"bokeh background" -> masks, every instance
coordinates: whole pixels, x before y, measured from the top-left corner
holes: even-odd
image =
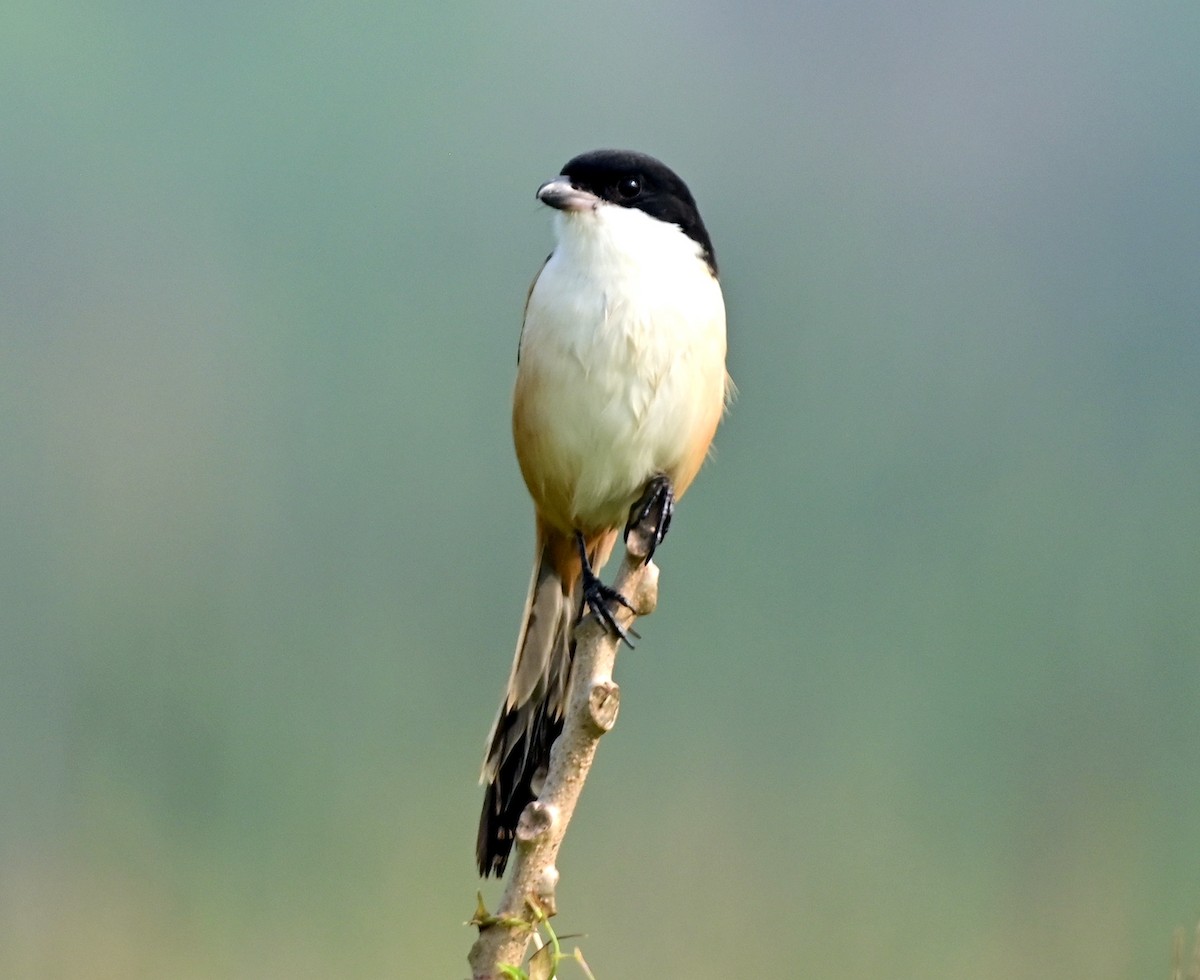
[[[1172,930],[1200,919],[1200,7],[1188,2],[541,3],[145,3],[8,0],[0,20],[0,976],[19,978],[466,977],[480,753],[508,668],[531,557],[530,511],[510,450],[507,414],[522,300],[552,237],[533,190],[575,153],[606,144],[646,149],[680,170],[698,196],[721,261],[739,398],[662,554],[662,605],[618,666],[624,699],[563,852],[560,930],[576,932],[598,977],[1150,978],[1167,975]]]

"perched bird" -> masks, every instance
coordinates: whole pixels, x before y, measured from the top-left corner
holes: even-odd
[[[653,516],[657,521],[656,545],[666,532],[675,499],[685,492],[705,459],[731,388],[725,366],[726,321],[713,247],[690,190],[674,172],[653,157],[630,151],[598,150],[575,157],[537,191],[537,199],[554,209],[556,245],[529,289],[519,347],[512,420],[516,456],[535,508],[536,543],[533,573],[506,694],[488,739],[481,779],[486,788],[475,853],[481,875],[503,874],[520,813],[539,793],[554,740],[562,730],[573,651],[572,629],[588,607],[625,640],[608,604],[625,600],[597,578],[623,525]]]

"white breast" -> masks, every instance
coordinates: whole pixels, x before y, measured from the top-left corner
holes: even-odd
[[[530,294],[521,342],[518,388],[524,385],[524,421],[535,434],[537,465],[521,465],[536,500],[546,486],[566,488],[568,513],[551,515],[566,527],[594,528],[620,525],[648,479],[658,473],[673,474],[694,451],[698,438],[707,442],[725,396],[725,313],[720,287],[701,256],[699,246],[676,228],[635,209],[603,204],[595,210],[556,214],[558,243]]]

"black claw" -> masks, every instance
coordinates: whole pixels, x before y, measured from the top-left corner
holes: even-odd
[[[646,561],[651,560],[657,548],[664,540],[670,527],[675,504],[675,496],[670,478],[665,475],[659,475],[650,480],[641,496],[631,509],[624,536],[627,543],[631,533],[638,531],[644,535],[647,541]]]
[[[584,607],[592,612],[604,626],[632,649],[631,636],[640,639],[640,635],[632,629],[626,630],[616,620],[610,607],[610,603],[617,603],[636,613],[635,609],[620,592],[602,582],[595,574],[591,568],[582,534],[576,531],[576,541],[582,564],[582,588]]]

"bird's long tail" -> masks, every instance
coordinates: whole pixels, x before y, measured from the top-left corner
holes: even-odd
[[[581,610],[581,564],[574,539],[538,522],[537,551],[522,625],[504,700],[488,737],[481,777],[485,792],[476,845],[477,862],[481,876],[502,875],[510,853],[519,816],[527,804],[537,797],[548,766],[552,744],[562,730],[574,647],[572,632]],[[585,540],[590,564],[597,571],[607,559],[617,536],[615,529]]]

